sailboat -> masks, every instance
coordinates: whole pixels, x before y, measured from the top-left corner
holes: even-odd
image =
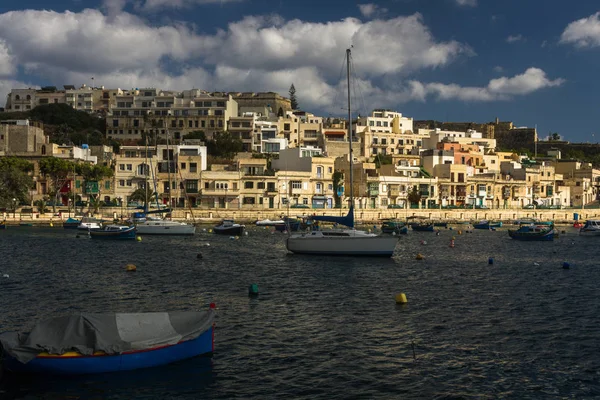
[[[346,49],[348,95],[348,127],[350,186],[350,207],[347,215],[342,217],[328,216],[311,216],[312,221],[333,222],[347,227],[349,229],[316,230],[291,234],[287,239],[286,244],[288,251],[299,254],[330,255],[355,256],[384,256],[391,257],[398,241],[395,236],[381,236],[354,228],[354,201],[353,182],[352,125],[350,82],[350,65],[351,49]]]
[[[137,233],[141,235],[195,235],[196,226],[182,222],[174,221],[170,219],[155,217],[151,216],[146,204],[144,212],[145,218],[140,218],[140,222],[136,224]],[[168,167],[169,181],[171,184],[170,171],[170,160],[168,157]],[[147,171],[145,169],[146,181],[146,191],[148,191]],[[169,185],[169,202],[171,202],[171,188]],[[163,212],[168,211],[159,209],[158,212]],[[145,168],[148,168],[147,162]],[[169,154],[168,149],[166,154]]]

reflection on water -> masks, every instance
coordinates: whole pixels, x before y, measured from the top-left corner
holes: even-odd
[[[54,376],[50,377],[38,376],[31,376],[6,373],[0,381],[0,398],[5,399],[30,398],[61,399],[100,398],[109,399],[113,398],[132,399],[157,398],[157,394],[162,393],[200,394],[214,382],[212,360],[208,357],[199,357],[160,367],[114,373],[67,377]]]

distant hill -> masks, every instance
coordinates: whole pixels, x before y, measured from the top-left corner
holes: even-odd
[[[46,105],[40,105],[29,111],[23,112],[6,112],[0,113],[0,120],[25,119],[43,122],[45,133],[50,136],[50,141],[59,144],[71,144],[80,145],[84,143],[94,145],[107,144],[105,138],[105,119],[83,111],[78,111],[66,104],[50,104]]]

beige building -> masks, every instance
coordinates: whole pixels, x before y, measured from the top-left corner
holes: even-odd
[[[180,92],[169,92],[152,88],[148,89],[138,89],[125,92],[121,95],[115,96],[111,109],[106,118],[107,125],[106,130],[107,137],[122,140],[138,140],[142,138],[142,134],[166,140],[168,132],[170,139],[181,140],[185,134],[195,131],[203,131],[209,139],[214,133],[226,130],[229,119],[238,115],[238,109],[237,104],[230,95],[218,93],[211,94],[197,89]]]

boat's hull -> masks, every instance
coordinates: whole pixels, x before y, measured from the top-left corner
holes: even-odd
[[[196,227],[193,225],[184,224],[180,225],[151,225],[139,224],[135,227],[137,228],[137,233],[141,235],[194,235],[195,233]]]
[[[588,230],[581,229],[579,233],[580,236],[600,236],[600,230],[596,229],[592,229]]]
[[[6,224],[4,223],[0,223],[0,229],[6,229]]]
[[[63,223],[63,228],[66,229],[77,229],[80,224],[81,223],[65,223],[67,222]]]
[[[268,220],[264,220],[256,221],[256,226],[276,226],[286,223],[282,220],[275,220],[275,221],[266,219]]]
[[[392,234],[394,233],[399,234],[407,234],[408,232],[408,227],[407,225],[399,224],[386,224],[382,225],[381,229],[383,233]]]
[[[411,225],[412,230],[417,231],[429,232],[433,232],[434,230],[434,225],[432,224],[428,225],[412,224]]]
[[[382,236],[362,237],[358,236],[340,237],[313,237],[306,235],[307,236],[289,237],[286,243],[287,249],[291,252],[298,254],[330,255],[353,256],[382,256],[391,257],[398,241],[398,239],[392,236]]]
[[[91,230],[90,229],[89,234],[92,239],[118,240],[132,240],[136,238],[136,231],[135,227],[132,227],[126,230],[118,231]]]
[[[213,232],[216,234],[229,235],[241,236],[243,234],[244,230],[245,227],[240,225],[241,226],[224,227],[220,227],[218,226],[213,228]]]
[[[551,230],[542,234],[532,233],[520,233],[517,231],[509,230],[508,232],[510,237],[513,239],[523,241],[554,241],[554,230]]]
[[[56,375],[75,375],[105,373],[139,369],[164,365],[205,354],[211,354],[214,350],[214,327],[212,327],[196,338],[172,345],[158,347],[140,351],[131,351],[116,355],[68,356],[39,356],[25,364],[20,362],[13,358],[5,355],[3,362],[4,368],[11,372]]]
[[[492,228],[497,228],[502,227],[502,222],[496,222],[494,223],[489,223],[475,224],[473,225],[474,229],[481,229],[488,230]]]

